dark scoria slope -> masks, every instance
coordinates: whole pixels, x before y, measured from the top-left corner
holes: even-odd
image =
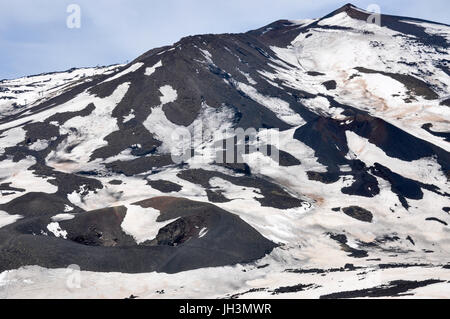
[[[109,96],[119,84],[130,81],[133,85],[125,97],[113,112],[113,116],[120,119],[134,109],[136,114],[136,118],[145,119],[149,114],[149,106],[156,106],[160,104],[158,95],[152,94],[165,84],[169,84],[177,91],[178,97],[176,101],[166,104],[163,109],[168,120],[176,124],[188,126],[198,117],[203,103],[215,108],[226,106],[235,110],[236,116],[236,126],[244,128],[275,128],[286,129],[292,126],[280,120],[271,110],[262,107],[235,86],[236,82],[247,82],[246,78],[242,72],[247,73],[258,82],[256,89],[269,95],[286,100],[307,119],[314,118],[313,114],[304,109],[301,104],[292,96],[286,92],[279,90],[262,79],[258,71],[274,71],[267,63],[275,54],[257,38],[243,34],[224,34],[187,37],[174,45],[175,50],[167,51],[160,55],[156,51],[151,51],[131,63],[143,63],[147,66],[152,66],[161,61],[164,67],[158,68],[150,78],[141,72],[129,74],[113,81],[98,85],[91,89],[92,93],[101,96]],[[219,59],[210,62],[201,50],[205,50]]]

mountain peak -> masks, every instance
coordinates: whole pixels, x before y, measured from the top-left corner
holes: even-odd
[[[323,19],[331,17],[341,13],[344,12],[351,17],[355,19],[362,20],[367,20],[367,19],[370,14],[371,13],[367,11],[362,9],[350,3],[345,4],[345,5],[329,14],[323,18]]]
[[[351,3],[349,3],[345,4],[342,8],[341,6],[341,9],[346,10],[358,9],[358,7],[357,7]]]

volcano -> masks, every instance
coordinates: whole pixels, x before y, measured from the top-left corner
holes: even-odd
[[[448,259],[450,252],[450,120],[450,26],[412,18],[373,14],[349,4],[317,20],[280,20],[248,33],[187,36],[173,45],[150,50],[127,65],[79,69],[0,81],[0,293],[7,297],[27,297],[31,292],[51,296],[124,298],[131,295],[143,298],[179,297],[264,298],[268,297],[329,298],[436,296],[448,297],[450,273]],[[80,289],[66,289],[67,269],[79,271],[82,284]]]

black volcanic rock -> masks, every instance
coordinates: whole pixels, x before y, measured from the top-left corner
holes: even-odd
[[[71,204],[68,200],[61,197],[57,195],[52,194],[38,193],[28,193],[15,199],[6,204],[0,205],[0,209],[14,215],[20,215],[28,217],[32,217],[45,216],[53,213],[55,215],[64,212],[65,205],[69,205]]]
[[[182,188],[183,187],[173,182],[162,180],[157,180],[153,181],[148,181],[148,183],[147,184],[151,186],[151,187],[160,191],[164,193],[177,192],[179,192]]]
[[[415,77],[408,75],[394,73],[384,72],[373,70],[361,67],[358,67],[355,69],[363,73],[367,73],[371,74],[376,73],[384,75],[390,77],[399,82],[403,84],[408,88],[410,95],[413,93],[417,96],[421,96],[428,100],[433,100],[438,99],[439,96],[432,90],[428,84],[421,80]],[[412,100],[415,96],[411,96]]]

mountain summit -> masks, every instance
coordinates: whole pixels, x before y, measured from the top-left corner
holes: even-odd
[[[119,288],[112,290],[102,287],[80,289],[79,294],[124,297],[122,293],[151,297],[164,290],[168,297],[257,297],[289,293],[302,297],[354,297],[395,296],[400,292],[421,296],[438,294],[448,288],[448,270],[450,207],[449,50],[450,26],[411,18],[380,15],[380,24],[368,22],[369,13],[349,4],[322,18],[298,21],[280,20],[259,29],[239,34],[200,35],[187,37],[170,46],[150,50],[127,65],[73,70],[0,82],[0,271],[8,275],[9,290],[20,295],[21,286],[13,284],[30,274],[34,285],[50,290],[49,294],[64,294],[50,278],[64,278],[58,270],[77,264],[87,282],[99,277]],[[298,282],[309,284],[300,290]]]

